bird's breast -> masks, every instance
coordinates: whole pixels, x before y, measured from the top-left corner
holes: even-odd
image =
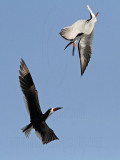
[[[83,27],[85,27],[84,30],[84,34],[88,35],[92,32],[94,28],[94,24],[90,22],[87,22],[85,26]]]

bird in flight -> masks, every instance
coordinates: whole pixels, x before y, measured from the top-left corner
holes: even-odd
[[[38,93],[35,86],[30,73],[23,59],[21,59],[21,63],[19,73],[20,74],[19,79],[20,84],[25,100],[27,109],[29,113],[30,117],[30,124],[29,124],[23,128],[22,129],[23,132],[25,133],[26,137],[29,137],[30,131],[34,128],[36,133],[39,138],[41,138],[43,144],[46,144],[54,140],[59,139],[55,134],[53,130],[50,128],[49,127],[46,122],[47,118],[56,111],[62,108],[63,107],[51,108],[49,109],[43,114],[41,110],[39,101],[38,97]]]
[[[77,40],[79,40],[78,46],[80,62],[81,66],[81,74],[82,76],[90,60],[92,52],[92,47],[91,49],[92,42],[94,31],[94,27],[97,20],[97,18],[96,18],[99,12],[95,13],[97,14],[95,16],[92,11],[88,5],[87,6],[88,10],[90,14],[90,19],[86,20],[79,20],[75,22],[75,23],[70,26],[66,27],[61,30],[60,35],[65,39],[71,42],[64,48],[66,49],[69,45],[73,44],[73,50],[72,54],[74,57],[74,52]]]

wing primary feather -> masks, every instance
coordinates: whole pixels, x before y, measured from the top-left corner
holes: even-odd
[[[86,69],[86,67],[87,67],[91,57],[92,51],[92,46],[91,48],[93,36],[94,30],[93,30],[90,35],[87,35],[82,38],[81,39],[78,44],[79,55],[80,59],[81,71],[81,77],[83,75]]]
[[[37,119],[35,118],[38,117],[42,114],[42,111],[41,111],[39,102],[37,90],[36,89],[31,75],[26,64],[25,63],[23,59],[21,59],[21,62],[19,74],[20,74],[19,76],[19,80],[22,91],[26,100],[27,108],[28,112],[29,110],[31,120]]]

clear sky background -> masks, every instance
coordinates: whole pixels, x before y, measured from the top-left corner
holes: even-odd
[[[119,49],[120,45],[120,17],[119,19],[120,11],[120,1],[94,0],[66,0],[62,1],[58,0],[0,0],[0,89],[0,160],[27,160],[25,159],[34,160],[49,160],[119,160],[120,158],[120,70],[120,53]],[[18,78],[20,61],[22,57],[24,59],[30,71],[39,94],[39,100],[43,113],[51,107],[56,107],[63,106],[63,109],[53,114],[47,121],[48,125],[52,128],[60,140],[58,141],[54,141],[46,145],[42,145],[41,141],[36,136],[33,129],[28,140],[20,129],[29,123],[29,117],[26,110]],[[89,13],[86,7],[88,3],[95,14],[99,11],[98,20],[95,27],[95,33],[93,41],[93,53],[89,64],[83,76],[80,76],[80,64],[78,50],[76,46],[74,58],[72,55],[72,46],[68,47],[64,52],[64,47],[69,43],[58,34],[63,27],[70,25],[79,19],[89,19]]]

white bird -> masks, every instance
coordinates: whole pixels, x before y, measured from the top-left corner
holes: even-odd
[[[96,18],[99,12],[95,13],[97,14],[95,16],[89,6],[88,4],[87,6],[88,10],[90,14],[90,19],[86,20],[79,20],[75,22],[75,23],[70,26],[66,27],[61,30],[60,35],[67,40],[72,41],[64,48],[66,49],[69,45],[73,44],[73,53],[72,55],[74,56],[75,45],[76,45],[77,40],[79,40],[78,46],[80,62],[81,66],[81,74],[82,76],[90,60],[92,52],[92,48],[91,47],[94,31],[94,27],[97,20],[97,18]]]

